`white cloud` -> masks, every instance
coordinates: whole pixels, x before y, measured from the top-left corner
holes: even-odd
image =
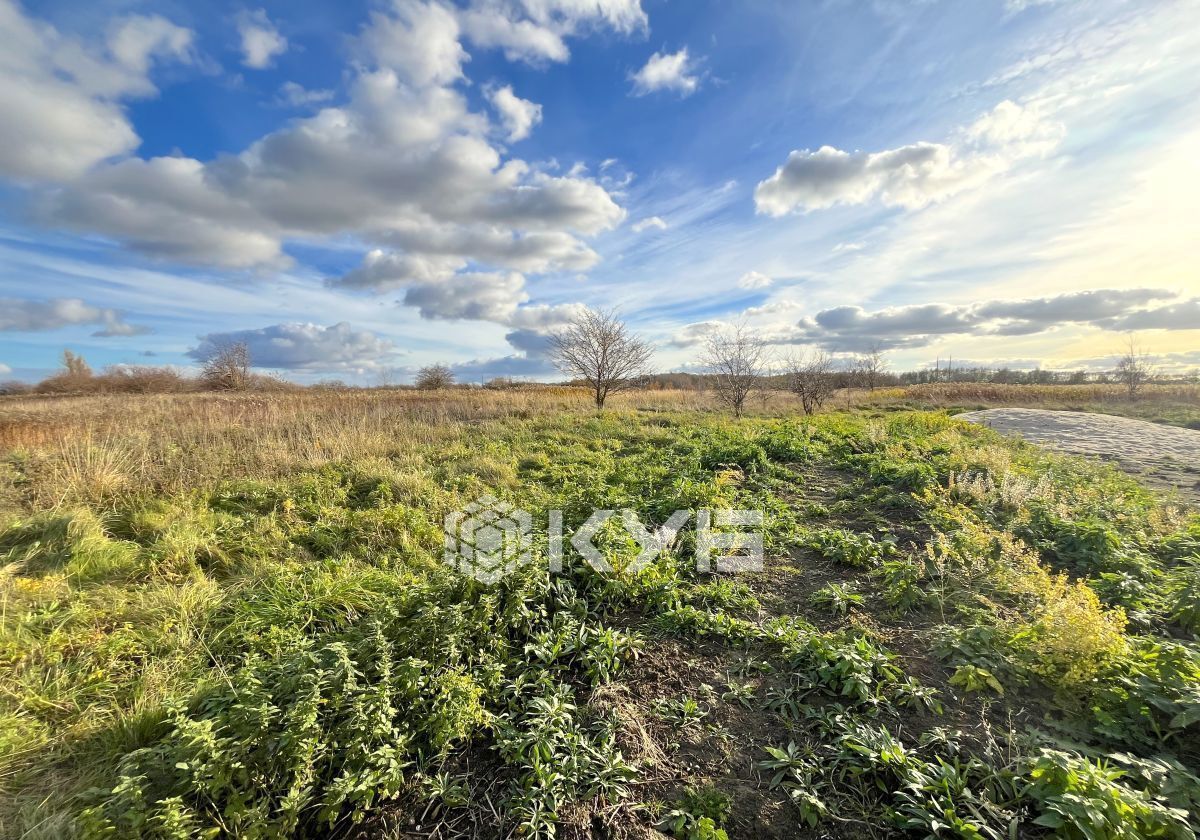
[[[0,363],[0,375],[7,375],[12,373],[12,368],[4,363]]]
[[[403,287],[415,283],[429,283],[447,278],[464,265],[462,261],[452,258],[429,257],[410,254],[385,252],[381,249],[374,249],[366,255],[362,265],[339,278],[330,281],[329,285],[343,288],[381,292]]]
[[[109,235],[157,256],[228,267],[280,266],[287,263],[282,248],[284,239],[353,234],[373,245],[395,245],[416,256],[446,256],[524,271],[587,267],[597,256],[579,240],[617,225],[626,215],[604,188],[590,177],[555,177],[514,159],[506,161],[486,139],[490,129],[486,116],[470,112],[461,93],[445,85],[459,76],[462,54],[454,16],[440,5],[400,0],[395,18],[374,14],[374,23],[361,39],[380,66],[362,69],[351,85],[349,102],[294,121],[238,154],[206,162],[181,157],[128,160],[90,172],[66,188],[40,197],[39,218],[68,228]]]
[[[866,247],[864,242],[841,242],[833,246],[832,253],[836,254],[849,253],[859,251]]]
[[[325,103],[334,97],[334,91],[327,89],[307,89],[295,82],[289,81],[282,84],[276,99],[277,103],[290,107],[298,108]]]
[[[502,273],[464,273],[455,275],[442,281],[416,284],[409,287],[404,299],[406,305],[418,307],[422,317],[429,319],[464,319],[506,322],[513,316],[519,304],[528,299],[524,289],[524,276],[515,272]]]
[[[672,334],[669,343],[676,347],[690,347],[702,343],[712,335],[724,329],[727,325],[723,321],[710,320],[686,325]]]
[[[404,81],[418,87],[451,84],[462,76],[462,65],[470,58],[459,42],[460,26],[453,9],[436,2],[423,2],[419,0],[392,0],[388,11],[371,11],[369,25],[364,29],[361,40],[367,51],[378,66],[389,68]]]
[[[587,29],[605,27],[627,35],[647,28],[648,20],[638,0],[473,0],[469,6],[458,13],[458,19],[467,38],[480,47],[502,49],[509,61],[523,61],[533,64],[567,61],[571,53],[564,40]]]
[[[768,287],[773,283],[773,278],[756,271],[751,271],[742,275],[738,281],[738,286],[743,289],[760,289]]]
[[[86,42],[59,33],[53,27],[28,19],[12,0],[0,0],[0,77],[5,81],[0,86],[0,173],[22,181],[73,178],[100,162],[132,152],[140,142],[120,104],[124,98],[152,96],[157,90],[147,75],[157,61],[191,61],[192,32],[157,16],[130,16],[118,19],[108,29],[103,44]]]
[[[241,42],[242,60],[243,65],[256,69],[264,69],[271,65],[275,57],[284,53],[288,47],[288,41],[276,28],[262,8],[254,11],[243,10],[237,17],[237,27]]]
[[[642,96],[657,91],[664,90],[676,92],[685,97],[690,95],[698,89],[700,77],[696,70],[695,62],[690,59],[688,49],[685,47],[675,53],[654,53],[643,67],[629,76],[634,85],[632,91],[635,96]]]
[[[668,227],[668,223],[660,217],[656,216],[651,216],[640,220],[632,225],[631,228],[634,233],[641,233],[652,228],[659,230],[666,230]]]
[[[516,142],[529,136],[534,126],[542,121],[542,106],[516,96],[510,84],[487,90],[488,99],[499,114],[507,132],[508,142]]]
[[[818,312],[814,317],[802,319],[787,340],[794,342],[810,341],[835,351],[859,351],[876,345],[886,349],[927,346],[937,336],[958,335],[1014,337],[1039,334],[1068,324],[1087,325],[1107,330],[1200,328],[1200,299],[1173,305],[1147,308],[1153,302],[1176,297],[1172,291],[1157,289],[1131,289],[1123,290],[1092,290],[1032,299],[990,300],[969,304],[928,303],[893,307],[869,312],[858,306],[840,306]]]
[[[393,343],[366,330],[355,329],[349,323],[341,322],[328,327],[310,323],[282,323],[261,328],[207,334],[200,337],[200,344],[188,351],[188,356],[203,362],[229,343],[246,343],[253,366],[272,369],[318,371],[369,371],[382,367],[398,353]]]
[[[507,319],[507,324],[529,332],[544,332],[556,329],[580,317],[587,310],[584,305],[576,303],[553,305],[541,304],[521,306]]]
[[[828,146],[812,150],[793,151],[771,177],[759,183],[754,193],[757,212],[779,217],[797,209],[808,210],[827,208],[837,204],[861,204],[877,199],[886,205],[916,209],[976,186],[1007,170],[1020,159],[1049,153],[1062,138],[1062,126],[1042,120],[1035,111],[1006,100],[959,132],[960,137],[952,143],[917,143],[875,153],[844,151]]]
[[[506,11],[494,4],[477,4],[461,12],[459,17],[465,33],[471,41],[481,47],[502,49],[509,61],[523,61],[534,63],[549,61],[561,63],[569,59],[570,53],[561,34],[528,20],[513,20]]]
[[[53,330],[68,326],[89,325],[100,325],[101,329],[92,334],[97,337],[109,337],[139,335],[148,332],[147,328],[126,323],[116,310],[93,306],[77,298],[59,298],[47,300],[32,300],[5,298],[0,300],[0,332],[13,331],[25,332]]]
[[[135,15],[123,19],[110,29],[107,40],[109,52],[117,63],[132,73],[137,81],[132,84],[134,88],[146,88],[145,93],[153,92],[144,79],[155,59],[170,59],[186,63],[192,61],[193,32],[156,15]]]

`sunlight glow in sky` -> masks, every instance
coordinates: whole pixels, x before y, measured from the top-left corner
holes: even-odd
[[[586,306],[616,307],[657,347],[658,368],[689,369],[707,332],[744,319],[785,352],[807,346],[850,354],[878,344],[894,369],[912,369],[951,355],[962,362],[1067,368],[1107,366],[1130,331],[1166,370],[1200,369],[1200,6],[1193,0],[816,0],[387,0],[377,3],[0,0],[0,378],[40,379],[67,346],[103,364],[192,365],[214,339],[245,339],[257,364],[298,380],[405,381],[418,366],[446,361],[465,379],[550,376],[544,337]]]

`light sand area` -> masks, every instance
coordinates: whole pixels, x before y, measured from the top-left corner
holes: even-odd
[[[1092,413],[1019,408],[998,408],[959,414],[957,419],[985,425],[1005,434],[1015,434],[1031,442],[1072,454],[1099,457],[1111,461],[1155,489],[1176,489],[1182,499],[1200,506],[1200,431],[1187,429],[1116,416]]]

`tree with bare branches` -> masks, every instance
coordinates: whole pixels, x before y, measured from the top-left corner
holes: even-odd
[[[653,347],[630,332],[614,311],[589,309],[565,327],[551,335],[549,341],[549,355],[556,367],[566,375],[583,380],[592,392],[597,410],[602,409],[609,395],[637,384],[647,374]]]
[[[855,364],[860,382],[867,387],[870,392],[874,391],[886,369],[887,363],[883,356],[881,344],[877,342],[857,357]]]
[[[769,358],[765,342],[750,330],[744,322],[710,333],[700,363],[709,370],[717,397],[734,411],[735,416],[740,417],[747,397],[756,389],[762,387]]]
[[[422,390],[438,390],[448,388],[455,384],[455,375],[449,367],[443,364],[435,364],[424,367],[419,370],[415,380],[415,387]]]
[[[245,342],[228,342],[214,346],[212,351],[204,361],[200,378],[206,387],[216,390],[248,390],[252,381],[249,349]]]
[[[799,398],[804,412],[809,415],[814,414],[837,389],[837,380],[833,358],[830,354],[824,351],[818,350],[788,357],[784,362],[786,387]]]
[[[1144,386],[1151,379],[1152,371],[1147,356],[1137,344],[1134,336],[1130,334],[1122,355],[1119,359],[1115,371],[1116,378],[1125,386],[1129,400],[1133,401],[1138,398]]]

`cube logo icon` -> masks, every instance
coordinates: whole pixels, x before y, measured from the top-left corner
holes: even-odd
[[[447,514],[444,520],[445,549],[443,559],[447,565],[485,585],[492,585],[506,575],[531,562],[532,518],[530,514],[490,495],[483,495],[462,510]]]

